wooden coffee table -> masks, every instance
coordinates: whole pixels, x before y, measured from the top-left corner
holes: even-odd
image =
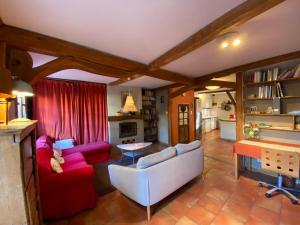
[[[127,157],[128,156],[133,158],[133,165],[135,162],[135,157],[141,155],[141,152],[145,150],[145,148],[146,148],[152,144],[152,142],[140,142],[140,143],[122,144],[117,145],[117,148],[121,150],[122,154],[122,158],[124,157],[124,153]],[[125,154],[128,153],[130,154]]]

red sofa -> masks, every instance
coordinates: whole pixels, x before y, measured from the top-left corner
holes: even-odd
[[[64,150],[62,155],[65,161],[61,166],[64,172],[59,174],[53,171],[50,164],[50,160],[53,155],[52,147],[53,141],[50,137],[42,136],[36,141],[37,162],[39,174],[40,193],[43,218],[46,219],[52,219],[66,217],[70,216],[84,209],[93,208],[95,205],[97,197],[93,184],[93,177],[94,173],[92,165],[110,159],[110,153],[111,145],[104,143],[95,143],[79,145],[69,149]]]

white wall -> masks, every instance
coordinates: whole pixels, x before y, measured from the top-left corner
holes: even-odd
[[[218,105],[213,106],[213,114],[217,116],[219,120],[220,119],[228,119],[230,114],[235,114],[235,111],[233,103],[231,106],[231,110],[229,111],[222,110],[221,107],[222,102],[224,101],[228,102],[230,100],[227,94],[225,93],[215,93],[213,97],[213,103],[215,103]],[[234,94],[232,93],[233,98],[235,99],[235,92]]]
[[[156,92],[156,107],[158,115],[158,141],[165,144],[169,144],[169,132],[168,125],[169,127],[168,116],[168,90],[160,90]],[[161,99],[163,96],[163,102],[162,104]]]
[[[128,87],[118,86],[108,86],[107,89],[107,95],[108,111],[108,115],[111,116],[116,115],[117,112],[120,111],[121,107],[121,92],[127,91],[127,93],[129,89]],[[142,110],[142,89],[137,87],[130,87],[130,93],[136,98],[134,99],[138,110],[139,113],[141,108]]]

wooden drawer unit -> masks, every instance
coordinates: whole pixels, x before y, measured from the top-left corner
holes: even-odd
[[[42,223],[41,219],[38,184],[38,178],[35,157],[35,131],[36,121],[32,121],[28,122],[14,122],[7,125],[0,125],[0,179],[0,225],[41,225]]]

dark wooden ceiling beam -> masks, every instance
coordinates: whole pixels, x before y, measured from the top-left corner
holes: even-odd
[[[218,78],[226,76],[235,73],[242,72],[261,67],[270,66],[268,65],[276,64],[281,62],[290,60],[299,59],[300,57],[300,51],[297,51],[293,52],[277,56],[261,60],[231,68],[224,70],[223,70],[209,74],[196,78],[195,81],[196,84],[200,84],[202,82],[213,79],[214,78]]]
[[[183,84],[191,84],[193,80],[184,75],[165,70],[149,71],[146,69],[147,65],[131,60],[113,55],[93,49],[82,46],[62,40],[44,35],[14,27],[3,25],[0,30],[0,41],[5,41],[10,46],[27,51],[29,51],[60,57],[71,57],[88,62],[100,65],[108,66],[114,68],[131,72],[127,75],[133,79],[134,79],[139,72],[143,75],[154,77],[164,80],[175,82],[183,82]]]
[[[205,88],[205,86],[220,86],[222,88],[234,88],[236,87],[236,83],[234,82],[218,81],[214,81],[210,80],[211,81],[207,81],[200,84],[188,86],[185,86],[171,93],[170,92],[169,98],[173,98],[186,92],[192,90]]]
[[[49,75],[62,70],[69,69],[77,69],[96,74],[108,76],[118,78],[124,78],[129,77],[131,73],[127,71],[124,71],[119,69],[113,68],[82,60],[70,57],[64,57],[62,58],[58,58],[54,60],[44,64],[38,67],[33,68],[29,73],[24,76],[24,80],[32,84],[36,83],[39,80],[48,76]]]
[[[243,3],[232,9],[203,28],[168,51],[153,61],[149,65],[149,69],[154,70],[159,68],[181,57],[202,46],[218,37],[218,36],[251,19],[266,11],[284,1],[285,0],[250,0]]]

